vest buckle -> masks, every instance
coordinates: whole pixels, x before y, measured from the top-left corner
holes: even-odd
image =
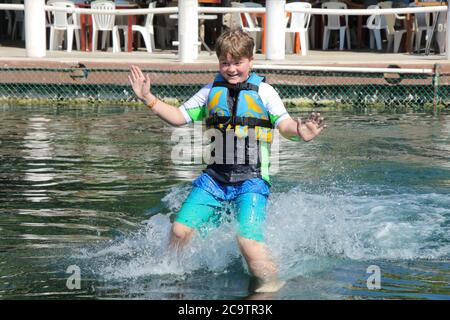
[[[233,127],[233,129],[236,125],[236,116],[232,115],[230,118],[231,122],[230,120],[230,123]]]

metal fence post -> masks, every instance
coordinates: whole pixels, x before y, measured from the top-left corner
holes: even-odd
[[[440,64],[435,64],[433,70],[433,111],[435,115],[437,112],[437,106],[440,101],[439,93],[440,79]]]
[[[44,4],[45,6],[45,0],[25,0],[24,5],[25,10],[24,15],[25,38],[26,46],[26,51],[27,57],[39,58],[46,56],[46,38],[45,15]]]
[[[448,3],[447,6],[447,14],[446,33],[446,59],[449,60],[450,60],[450,3]]]

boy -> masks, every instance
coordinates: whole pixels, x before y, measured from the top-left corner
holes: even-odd
[[[194,232],[218,217],[214,215],[225,201],[236,201],[239,226],[237,241],[250,271],[260,282],[256,292],[275,292],[284,284],[277,277],[277,268],[267,251],[263,241],[263,226],[265,218],[265,206],[269,195],[268,154],[273,129],[277,128],[284,137],[291,139],[301,138],[305,141],[309,141],[319,134],[325,126],[320,114],[313,113],[305,124],[291,119],[276,91],[269,85],[264,82],[264,78],[252,72],[254,42],[252,38],[240,29],[233,29],[222,34],[218,39],[216,45],[216,53],[219,60],[219,72],[216,76],[214,82],[208,84],[179,108],[166,104],[150,93],[150,79],[148,73],[145,77],[137,66],[132,66],[129,80],[137,97],[141,100],[159,117],[173,126],[179,126],[195,121],[206,120],[207,127],[216,130],[219,134],[216,138],[216,157],[193,183],[193,188],[177,215],[171,231],[171,245],[179,250],[186,245]]]

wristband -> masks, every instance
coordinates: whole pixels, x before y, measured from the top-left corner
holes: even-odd
[[[146,100],[146,105],[149,109],[152,109],[156,104],[159,100],[156,96],[150,103],[149,102],[148,104]]]

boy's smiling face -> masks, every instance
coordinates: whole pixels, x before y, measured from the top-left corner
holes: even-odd
[[[219,58],[219,70],[220,74],[224,77],[227,82],[231,84],[235,84],[245,82],[248,78],[250,70],[253,64],[253,57],[249,58],[245,57],[246,58],[234,58],[229,54],[226,55],[228,56]]]

